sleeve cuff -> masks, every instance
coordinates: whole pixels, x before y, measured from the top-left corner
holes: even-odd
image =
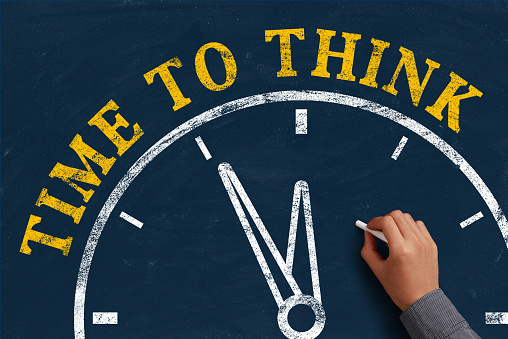
[[[462,328],[467,328],[469,325],[457,310],[441,289],[437,289],[430,292],[415,302],[403,312],[400,318],[405,327],[412,339],[438,338],[446,338],[446,337]]]

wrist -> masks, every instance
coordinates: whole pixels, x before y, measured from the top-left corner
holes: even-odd
[[[437,287],[431,287],[424,290],[422,290],[411,295],[406,298],[402,301],[398,303],[396,303],[397,305],[401,310],[403,312],[416,302],[425,296],[434,291],[439,290],[439,286],[435,286]]]

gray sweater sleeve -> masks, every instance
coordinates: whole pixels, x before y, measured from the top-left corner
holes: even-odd
[[[470,327],[466,320],[460,314],[441,289],[436,289],[419,299],[403,312],[400,318],[405,327],[412,339],[481,339]]]

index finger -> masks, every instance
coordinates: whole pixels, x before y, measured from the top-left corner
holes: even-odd
[[[372,230],[377,230],[382,231],[390,245],[394,245],[401,244],[404,239],[397,225],[394,220],[391,216],[387,215],[388,216],[384,216],[373,218],[367,225],[367,227]]]

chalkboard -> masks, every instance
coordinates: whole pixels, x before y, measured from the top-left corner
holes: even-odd
[[[508,228],[505,213],[508,208],[507,60],[507,2],[302,2],[171,2],[35,1],[1,2],[1,335],[9,338],[285,338],[280,321],[299,333],[314,328],[320,338],[410,338],[399,318],[401,314],[360,255],[364,235],[354,224],[400,209],[425,222],[439,249],[440,287],[481,338],[508,338],[507,267]],[[379,251],[386,257],[390,250],[379,240]],[[293,300],[296,288],[309,298]]]

